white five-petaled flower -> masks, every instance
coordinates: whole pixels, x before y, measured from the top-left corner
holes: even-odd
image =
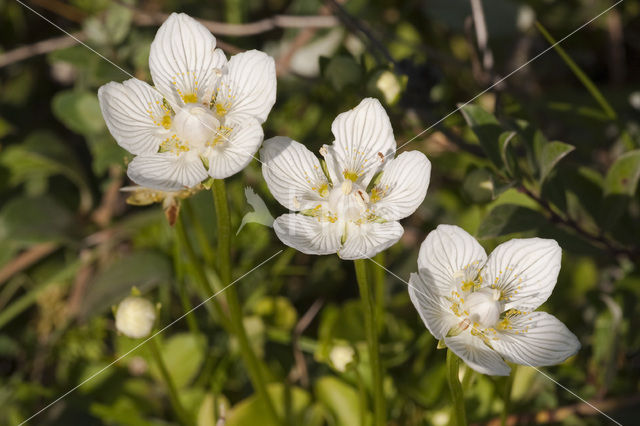
[[[260,151],[263,175],[273,196],[285,207],[300,214],[285,214],[275,219],[274,228],[279,238],[286,244],[304,253],[321,255],[335,253],[344,259],[357,259],[370,257],[396,243],[404,232],[399,220],[412,214],[423,201],[429,184],[431,165],[425,155],[417,151],[404,152],[394,159],[396,144],[388,116],[378,100],[367,97],[355,108],[337,116],[332,125],[335,140],[331,146],[324,145],[320,151],[324,159],[323,163],[302,144],[285,137],[277,137],[267,140]]]
[[[535,367],[558,364],[576,353],[580,347],[578,339],[562,322],[546,312],[534,312],[552,293],[561,265],[561,249],[555,240],[535,238],[511,240],[500,245],[487,257],[485,251],[473,237],[457,226],[441,225],[427,236],[420,249],[418,261],[419,272],[411,274],[409,290],[410,297],[426,326],[434,337],[444,340],[447,347],[479,373],[494,375],[508,375],[511,369],[504,361]]]
[[[216,48],[216,39],[205,27],[187,15],[173,13],[160,27],[151,45],[149,61],[151,76],[156,87],[134,78],[121,83],[112,82],[100,87],[98,94],[103,115],[111,134],[121,146],[136,156],[128,166],[128,175],[134,182],[149,188],[168,191],[192,187],[210,176],[219,179],[228,177],[242,170],[251,160],[263,139],[262,125],[275,102],[276,90],[275,65],[273,59],[261,51],[252,50],[235,55],[228,62],[222,50]]]

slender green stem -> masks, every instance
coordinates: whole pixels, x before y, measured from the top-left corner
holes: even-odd
[[[368,280],[367,265],[364,259],[354,260],[355,269],[364,313],[365,325],[371,368],[373,387],[374,426],[382,426],[386,424],[386,416],[385,401],[383,389],[383,379],[379,353],[378,332],[376,322],[376,306]]]
[[[512,365],[512,370],[510,375],[506,379],[504,390],[503,398],[504,404],[503,411],[501,415],[501,425],[506,426],[510,408],[511,396],[512,387],[517,365]]]
[[[460,359],[448,348],[446,360],[448,373],[448,382],[453,404],[453,412],[455,423],[452,423],[458,426],[466,426],[467,424],[464,402],[463,390],[459,378],[459,365]]]
[[[152,356],[159,369],[168,391],[172,407],[181,423],[185,425],[190,425],[192,422],[189,415],[180,402],[177,389],[169,373],[169,371],[163,359],[157,342],[155,338],[152,338],[149,342],[149,348]]]
[[[196,281],[201,286],[201,291],[208,295],[215,294],[216,290],[210,282],[200,260],[197,256],[189,240],[185,230],[183,220],[180,215],[175,225],[176,235],[180,243],[180,246],[183,247],[186,252],[192,267],[195,273]],[[208,303],[204,305],[211,310],[210,306],[213,306],[213,310],[212,315],[214,319],[220,321],[221,325],[228,331],[232,328],[218,301],[214,298],[210,301],[211,305]]]
[[[365,387],[364,382],[360,373],[357,366],[352,368],[352,370],[356,376],[358,387],[358,393],[360,409],[359,408],[360,420],[360,426],[366,426],[367,400],[366,391]]]
[[[376,317],[383,320],[384,310],[384,303],[385,281],[386,272],[383,267],[385,264],[385,252],[383,251],[375,255],[373,259],[376,262],[369,262],[369,264],[375,288],[374,299],[376,303]]]
[[[616,112],[593,82],[573,60],[559,44],[556,44],[556,41],[541,23],[536,21],[536,27],[552,46],[563,60],[585,87],[600,106],[609,119],[616,120],[617,116]]]
[[[247,367],[253,385],[258,395],[263,402],[270,416],[277,424],[281,423],[267,389],[266,382],[260,362],[251,345],[243,322],[241,306],[235,286],[229,286],[224,293],[227,301],[231,323],[240,346],[241,354]],[[231,248],[231,232],[230,215],[225,184],[224,180],[215,179],[213,186],[213,194],[217,219],[218,247],[217,252],[219,273],[223,287],[229,285],[232,281],[230,252]]]

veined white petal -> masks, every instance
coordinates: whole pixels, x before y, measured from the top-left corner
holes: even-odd
[[[286,214],[277,218],[274,222],[274,229],[279,239],[285,244],[305,254],[322,255],[331,254],[336,252],[340,246],[341,232],[341,227],[336,223],[325,221],[319,221],[317,218],[305,216],[300,214]]]
[[[155,85],[159,90],[175,108],[179,108],[187,103],[198,102],[208,106],[211,99],[211,94],[220,77],[221,73],[227,62],[225,55],[220,49],[216,49],[216,39],[204,26],[188,15],[172,13],[159,29],[151,45],[149,61],[151,75]]]
[[[140,185],[148,188],[165,191],[175,191],[195,186],[207,177],[207,172],[198,156],[191,153],[185,153],[178,156],[170,152],[144,155],[136,156],[128,166],[127,174],[131,180]]]
[[[431,164],[425,155],[418,151],[406,151],[394,159],[390,159],[383,167],[382,176],[379,183],[372,192],[372,196],[380,199],[373,204],[377,215],[387,220],[399,220],[412,214],[424,200],[430,180]]]
[[[512,329],[502,330],[497,330],[497,334],[491,343],[495,350],[507,360],[514,363],[535,367],[559,364],[571,356],[577,353],[581,346],[577,338],[563,323],[553,316],[544,312],[534,312],[529,314],[519,315],[511,317],[510,322]]]
[[[348,260],[369,258],[386,249],[393,245],[400,239],[403,234],[403,228],[396,220],[382,223],[372,222],[357,225],[353,223],[348,223],[346,229],[346,240],[343,246],[338,252],[339,257]]]
[[[284,206],[290,210],[297,211],[313,208],[329,194],[328,182],[322,170],[318,158],[302,144],[286,137],[274,137],[265,141],[260,151],[263,176],[273,196]]]
[[[420,247],[418,262],[419,273],[424,281],[435,287],[441,295],[449,296],[455,285],[453,279],[455,273],[468,267],[475,268],[482,266],[487,257],[485,251],[475,239],[460,227],[452,225],[440,225],[430,233]]]
[[[256,119],[249,118],[243,122],[238,124],[233,123],[228,126],[230,131],[226,132],[222,131],[220,138],[220,143],[208,151],[207,157],[209,161],[209,175],[215,179],[222,179],[228,177],[237,173],[243,169],[250,163],[258,149],[264,137],[261,125]]]
[[[514,308],[528,312],[533,311],[549,297],[556,283],[561,264],[561,249],[555,240],[535,238],[528,239],[513,239],[498,246],[490,255],[482,272],[484,285],[490,285],[500,289],[505,300],[506,309]]]
[[[421,278],[419,274],[413,273],[410,276],[408,289],[411,300],[428,330],[437,339],[442,339],[446,336],[450,329],[461,321],[448,307],[451,303],[437,293],[433,291],[432,287]]]
[[[228,72],[224,74],[214,92],[215,104],[214,108],[222,115],[226,114],[230,119],[243,120],[248,117],[254,117],[261,123],[265,121],[276,99],[276,78],[275,63],[272,57],[258,50],[250,50],[232,56],[228,64]]]
[[[338,115],[332,124],[332,132],[335,138],[334,144],[336,159],[342,170],[341,180],[345,179],[345,174],[355,174],[358,183],[366,187],[375,173],[379,171],[387,159],[393,156],[396,148],[396,144],[388,115],[378,100],[373,98],[365,98],[358,106],[351,110]]]
[[[485,344],[480,337],[474,336],[468,329],[455,336],[444,338],[445,344],[470,367],[480,373],[489,375],[506,376],[510,374],[510,368],[504,361],[497,352],[492,349]]]
[[[136,155],[153,153],[157,152],[160,144],[166,137],[168,131],[163,126],[163,118],[167,116],[171,118],[168,112],[163,107],[163,96],[146,83],[137,79],[130,79],[122,83],[111,82],[100,87],[98,94],[101,110],[105,121],[111,133],[120,146]]]

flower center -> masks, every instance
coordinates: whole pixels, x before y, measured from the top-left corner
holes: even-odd
[[[367,210],[368,210],[369,196],[361,185],[355,183],[347,178],[340,186],[335,187],[330,191],[329,198],[329,209],[340,218],[349,221],[356,221],[364,217]]]
[[[485,328],[492,327],[497,323],[504,308],[500,298],[500,293],[498,290],[485,287],[469,293],[464,299],[463,307],[465,312],[468,312],[468,318],[472,323],[476,323]]]
[[[201,149],[205,147],[206,142],[214,138],[221,124],[210,110],[200,105],[186,105],[176,114],[173,125],[179,139],[187,143],[191,149]]]

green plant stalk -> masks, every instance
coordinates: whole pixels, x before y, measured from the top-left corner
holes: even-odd
[[[386,272],[384,268],[385,262],[385,252],[383,251],[373,257],[374,262],[369,262],[370,269],[375,288],[374,297],[376,304],[376,318],[382,319],[384,314],[384,303],[385,281]]]
[[[517,366],[512,364],[512,370],[510,375],[506,379],[504,390],[503,399],[504,405],[503,410],[501,416],[501,425],[506,426],[509,412],[510,408],[512,387]]]
[[[201,249],[205,261],[210,265],[214,265],[215,261],[215,254],[210,244],[209,243],[207,235],[201,223],[197,218],[197,214],[193,208],[189,199],[184,199],[182,202],[186,213],[195,231],[196,238]]]
[[[617,114],[597,87],[593,82],[570,57],[566,52],[556,41],[553,37],[540,22],[536,21],[536,26],[539,31],[553,47],[566,64],[585,87],[600,106],[609,119],[613,120],[617,120]]]
[[[379,353],[378,332],[376,322],[376,306],[371,289],[369,286],[366,261],[363,259],[355,259],[354,263],[356,275],[362,303],[362,308],[364,313],[365,325],[371,369],[373,388],[374,426],[384,426],[386,423],[386,414],[385,401],[383,389],[383,379]]]
[[[159,369],[167,388],[172,406],[178,418],[182,424],[187,425],[193,424],[190,417],[180,402],[177,389],[170,375],[167,367],[163,359],[157,342],[155,338],[149,340],[149,348],[152,356]]]
[[[446,363],[448,372],[447,377],[453,404],[453,414],[455,422],[454,424],[458,426],[466,426],[467,424],[464,402],[463,390],[458,376],[459,374],[459,365],[460,359],[449,349],[447,349]]]
[[[176,239],[174,243],[173,262],[176,273],[176,277],[178,292],[184,312],[191,312],[187,316],[186,319],[190,332],[200,336],[200,331],[194,314],[191,311],[192,307],[187,295],[184,276],[185,275],[183,263],[181,256],[180,239]]]
[[[231,232],[230,215],[225,184],[224,180],[215,179],[212,187],[217,221],[218,243],[217,253],[219,274],[224,287],[228,286],[224,292],[227,302],[232,327],[239,342],[241,354],[243,358],[253,385],[259,397],[263,402],[271,418],[278,424],[282,424],[278,416],[274,405],[268,392],[260,362],[251,345],[243,321],[241,307],[236,289],[233,285],[229,286],[232,281],[231,262],[230,256],[231,246]]]
[[[176,235],[181,247],[183,247],[186,252],[190,262],[195,271],[196,281],[201,287],[201,289],[205,294],[210,295],[215,294],[216,290],[210,282],[206,275],[205,271],[192,246],[187,236],[182,217],[180,215],[175,225]],[[227,331],[231,331],[231,326],[218,301],[214,298],[210,300],[215,311],[214,320],[219,320],[221,324]],[[208,310],[210,305],[207,302]]]

